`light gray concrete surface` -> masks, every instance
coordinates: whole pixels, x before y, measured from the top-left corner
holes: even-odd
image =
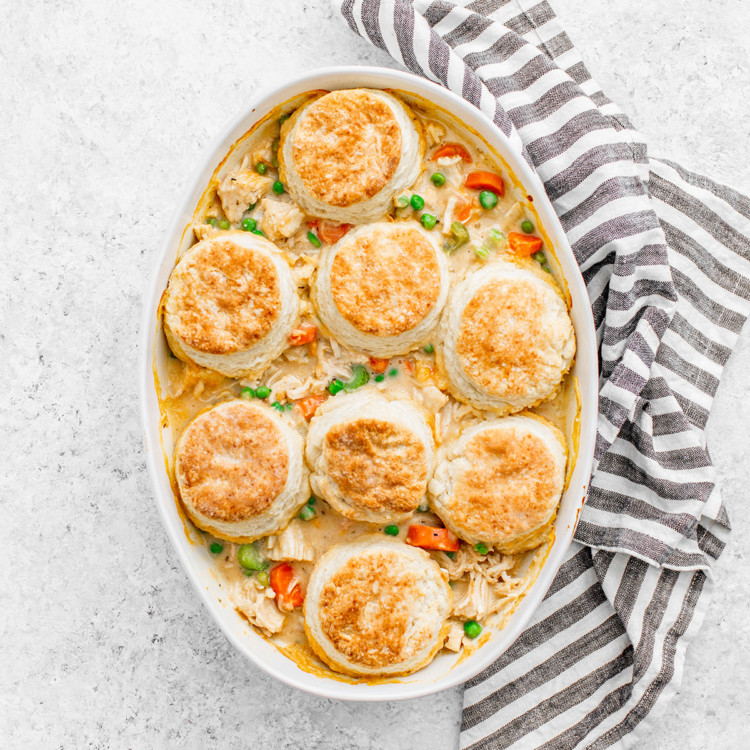
[[[336,64],[391,64],[389,58],[352,35],[330,11],[326,0],[261,2],[234,0],[144,0],[12,3],[0,0],[0,197],[4,213],[0,281],[0,508],[3,514],[0,700],[0,745],[19,747],[197,747],[445,749],[457,746],[459,691],[405,703],[356,705],[318,699],[285,687],[245,662],[226,642],[192,593],[160,526],[145,469],[137,412],[136,351],[141,295],[175,201],[211,137],[255,92],[312,67]],[[662,154],[749,192],[750,22],[743,0],[665,0],[661,3],[558,0],[553,4],[594,73]],[[709,441],[733,516],[736,539],[718,566],[722,583],[698,641],[688,653],[683,688],[642,748],[742,748],[750,709],[748,540],[750,524],[744,515],[746,459],[750,451],[750,334],[746,331],[725,375],[710,424]]]

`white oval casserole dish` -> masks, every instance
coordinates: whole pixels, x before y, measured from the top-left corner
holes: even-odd
[[[585,285],[572,252],[539,178],[496,127],[472,105],[430,81],[400,71],[369,67],[342,67],[317,70],[260,96],[212,142],[176,209],[144,300],[139,359],[139,379],[142,418],[147,459],[155,491],[156,503],[170,540],[188,576],[211,615],[233,645],[252,662],[284,683],[321,696],[346,700],[387,701],[416,698],[463,683],[488,666],[504,652],[523,631],[559,569],[570,544],[587,489],[595,444],[598,392],[598,366],[596,338],[591,309]],[[155,384],[155,364],[168,356],[167,344],[157,328],[159,303],[180,248],[185,244],[194,211],[212,175],[235,143],[256,123],[281,104],[306,91],[359,87],[393,89],[419,96],[450,112],[506,163],[532,199],[540,222],[553,246],[572,299],[571,316],[577,336],[577,356],[572,375],[577,377],[580,390],[580,440],[576,463],[558,510],[555,526],[555,540],[541,572],[501,631],[496,629],[482,646],[467,656],[442,651],[429,666],[411,675],[388,682],[358,684],[306,672],[250,627],[236,611],[222,589],[205,545],[191,542],[178,509],[165,462],[165,451],[170,452],[174,436],[160,430],[160,411]]]

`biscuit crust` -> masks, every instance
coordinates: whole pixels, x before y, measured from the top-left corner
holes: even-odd
[[[192,422],[179,444],[175,470],[181,497],[188,508],[192,507],[205,517],[221,522],[234,523],[258,516],[268,509],[286,485],[289,462],[288,450],[281,431],[271,418],[260,410],[238,401],[205,413]]]
[[[553,507],[557,505],[556,490],[558,485],[553,457],[543,441],[534,434],[500,429],[484,431],[468,442],[464,450],[469,467],[455,479],[451,508],[452,520],[459,526],[472,528],[483,539],[502,539],[525,535],[546,522],[551,514],[550,498],[555,498]]]
[[[561,379],[564,366],[558,353],[546,344],[543,327],[546,302],[541,287],[516,278],[491,281],[477,291],[465,308],[456,348],[465,372],[474,382],[493,395],[506,398],[522,396],[528,389],[529,381]]]
[[[408,227],[395,227],[385,234],[377,231],[362,232],[350,241],[343,243],[333,262],[330,273],[330,282],[332,298],[341,316],[360,332],[377,336],[396,336],[412,329],[419,324],[434,307],[441,293],[441,271],[434,247],[418,230]]]
[[[334,91],[318,99],[307,108],[295,131],[292,152],[297,171],[307,191],[315,198],[331,206],[347,207],[373,197],[391,180],[397,168],[401,154],[401,130],[393,111],[382,98],[365,89]]]
[[[170,277],[165,312],[170,330],[180,341],[201,352],[220,355],[233,353],[250,348],[268,334],[280,315],[281,301],[280,280],[273,262],[261,253],[227,239],[212,239],[197,244],[176,266]]]
[[[426,490],[428,470],[426,452],[423,442],[413,432],[398,424],[389,421],[362,418],[355,421],[343,422],[332,427],[326,435],[323,451],[326,468],[330,479],[337,484],[340,492],[352,506],[377,511],[391,511],[407,513],[415,510]]]

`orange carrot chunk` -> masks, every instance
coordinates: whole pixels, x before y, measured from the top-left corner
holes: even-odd
[[[406,543],[423,549],[440,550],[448,552],[454,552],[458,551],[460,544],[459,540],[448,528],[439,528],[415,524],[410,526],[406,538]]]
[[[531,235],[514,232],[508,233],[508,244],[511,250],[517,254],[523,256],[530,256],[541,249],[542,245],[541,238]]]
[[[443,157],[449,157],[460,156],[465,163],[472,163],[472,157],[466,148],[460,144],[456,143],[446,143],[439,147],[433,154],[431,158],[434,161]]]
[[[317,326],[310,324],[303,324],[292,331],[288,339],[288,343],[292,346],[297,346],[309,343],[313,341],[317,338]]]
[[[334,244],[339,240],[350,230],[353,225],[349,224],[338,224],[325,220],[321,220],[317,222],[317,229],[319,238],[327,244]]]
[[[466,176],[465,185],[468,188],[478,190],[489,190],[495,193],[500,197],[504,196],[505,192],[504,182],[501,176],[495,173],[484,171],[472,171]]]
[[[296,578],[292,566],[288,563],[282,563],[273,567],[270,572],[270,585],[276,596],[277,603],[281,609],[290,610],[302,605],[304,599],[299,582]]]
[[[388,366],[389,359],[385,359],[373,357],[370,357],[369,362],[370,369],[376,374],[380,374],[384,373]]]
[[[312,418],[320,405],[326,401],[328,397],[328,393],[323,393],[321,394],[313,394],[295,402],[296,406],[305,420],[308,421]]]

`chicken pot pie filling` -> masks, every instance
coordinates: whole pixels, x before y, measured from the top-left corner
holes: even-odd
[[[231,239],[249,231],[270,239],[293,273],[300,299],[300,321],[289,337],[287,348],[258,376],[233,379],[174,355],[155,367],[163,426],[176,442],[195,418],[219,403],[242,398],[267,407],[305,439],[310,423],[323,403],[359,389],[370,389],[390,401],[408,400],[423,415],[433,434],[437,458],[467,431],[494,416],[456,398],[440,365],[441,329],[438,324],[427,343],[403,355],[379,360],[332,338],[318,316],[311,293],[322,251],[342,240],[353,227],[308,214],[293,201],[280,177],[278,156],[280,129],[295,110],[322,92],[312,92],[266,118],[237,143],[212,178],[194,214],[190,233],[194,243],[209,239]],[[432,508],[430,482],[436,465],[425,466],[424,450],[396,424],[369,419],[357,428],[341,424],[327,434],[324,450],[339,489],[365,505],[377,497],[379,504],[403,512],[418,506],[403,522],[381,525],[346,518],[313,494],[287,526],[250,544],[237,544],[201,531],[199,535],[213,559],[217,575],[237,611],[260,633],[289,654],[298,652],[315,661],[304,633],[302,608],[314,564],[332,547],[376,532],[427,551],[451,585],[453,600],[442,651],[470,653],[505,623],[539,573],[554,538],[554,526],[548,521],[534,537],[534,548],[510,555],[481,540],[468,542],[457,537]],[[567,287],[530,200],[506,166],[451,116],[414,97],[403,97],[425,142],[421,172],[409,190],[394,192],[388,211],[376,220],[426,232],[448,259],[451,288],[492,263],[509,263],[532,273],[567,303]],[[490,284],[472,297],[459,332],[459,348],[476,339],[486,352],[485,360],[502,360],[494,373],[482,370],[480,361],[466,356],[468,377],[494,391],[505,370],[504,387],[514,389],[517,380],[535,376],[524,363],[535,354],[521,352],[515,366],[506,356],[523,338],[519,331],[525,320],[534,327],[534,299],[525,308],[509,284],[499,291],[504,303],[483,299],[494,290]],[[567,477],[575,460],[575,429],[579,412],[576,379],[565,371],[559,385],[547,399],[522,413],[542,418],[567,438]],[[347,271],[334,288],[348,319],[355,321],[364,314],[357,295],[374,293],[369,266],[356,255],[339,256]],[[437,274],[427,252],[422,276],[419,253],[401,260],[396,252],[393,261],[404,266],[390,269],[394,293],[416,286],[426,309],[437,297],[427,282]],[[197,272],[190,279],[191,329],[198,334],[211,323],[200,319],[200,288],[221,285],[221,253],[209,278]],[[401,465],[388,471],[375,457],[369,477],[366,455],[390,443],[399,445]],[[505,308],[512,317],[513,340],[495,341],[486,329]],[[238,293],[242,303],[238,314],[265,322],[267,299],[253,301]],[[228,300],[219,313],[232,349],[233,294],[214,294],[214,300]],[[459,481],[472,483],[476,495],[492,493],[492,476],[477,476],[469,471]],[[333,183],[334,169],[320,183],[320,197],[346,195],[346,186]],[[366,321],[372,332],[399,330],[386,310],[380,321]],[[518,451],[535,450],[533,438],[506,447],[519,463]],[[275,460],[271,443],[266,448],[253,444],[259,463]],[[250,487],[223,488],[227,510],[239,501],[234,493]],[[460,513],[471,516],[471,493],[464,493]],[[391,162],[378,165],[373,178],[397,169]],[[242,290],[243,272],[233,269],[232,284]],[[476,508],[477,515],[492,513],[492,503]],[[529,461],[532,472],[544,467],[545,460]],[[296,148],[303,148],[311,136],[308,127]],[[503,513],[486,523],[509,524]],[[315,163],[314,144],[307,145],[312,151],[304,169]],[[274,295],[273,276],[269,273],[267,295]],[[225,445],[221,461],[233,462]],[[367,576],[360,574],[357,585],[366,588]],[[550,481],[540,474],[538,484],[546,488]],[[324,148],[323,170],[332,157]],[[261,272],[250,262],[246,274]],[[322,662],[319,670],[335,677]],[[469,329],[472,319],[482,325]]]

